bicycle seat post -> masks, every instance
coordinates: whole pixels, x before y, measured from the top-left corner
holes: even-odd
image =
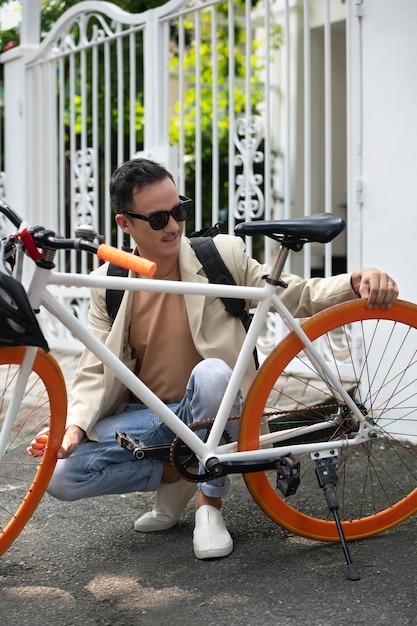
[[[289,254],[290,249],[282,244],[279,250],[276,258],[272,265],[270,275],[266,278],[267,282],[276,285],[280,285],[280,278],[282,273]]]

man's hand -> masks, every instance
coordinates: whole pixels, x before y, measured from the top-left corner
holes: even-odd
[[[49,431],[48,429],[40,431],[32,441],[26,449],[26,451],[30,456],[35,457],[42,457],[44,453],[47,446],[48,440]]]
[[[77,426],[71,425],[65,431],[61,447],[57,452],[57,459],[61,459],[68,458],[85,437],[85,432]],[[29,455],[35,457],[41,457],[43,455],[48,443],[48,437],[49,433],[48,429],[43,431],[39,432],[29,445],[26,450]]]
[[[368,268],[359,271],[353,272],[351,276],[351,281],[352,287],[356,294],[360,297],[368,300],[367,304],[367,308],[389,308],[394,304],[398,297],[398,288],[395,282],[389,275],[374,268]]]
[[[57,453],[57,459],[63,459],[68,458],[74,451],[85,437],[85,431],[79,427],[74,425],[70,425],[65,431],[61,447]]]

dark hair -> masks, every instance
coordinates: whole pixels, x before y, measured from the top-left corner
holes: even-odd
[[[111,203],[115,213],[120,213],[126,210],[130,210],[133,202],[133,191],[136,189],[141,189],[164,179],[169,178],[174,182],[173,175],[161,165],[151,160],[143,158],[137,158],[125,162],[114,171],[111,178],[109,187],[110,193]]]

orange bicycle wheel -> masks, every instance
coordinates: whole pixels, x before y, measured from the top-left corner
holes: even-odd
[[[417,510],[417,306],[400,300],[392,308],[368,310],[365,302],[358,300],[338,305],[312,317],[302,327],[326,359],[331,368],[371,425],[375,423],[382,432],[379,437],[356,446],[343,448],[337,456],[337,493],[340,517],[346,537],[350,540],[371,536],[384,531],[402,522]],[[262,365],[246,399],[240,423],[239,450],[259,449],[261,423],[268,421],[270,432],[276,432],[331,421],[321,434],[310,435],[316,441],[348,440],[354,436],[356,425],[346,407],[340,405],[325,383],[316,375],[303,352],[303,345],[295,334],[291,333],[275,348]],[[292,532],[312,539],[336,541],[340,538],[316,476],[316,462],[308,455],[298,455],[300,484],[295,494],[284,497],[277,487],[277,471],[246,474],[244,478],[251,494],[260,507],[271,519]],[[304,436],[288,440],[294,443],[304,442],[309,435]]]
[[[65,426],[67,402],[65,383],[60,369],[54,358],[39,349],[31,372],[0,462],[0,555],[4,553],[21,531],[30,518],[43,495],[54,470],[56,459],[56,453],[60,446]],[[14,392],[17,379],[25,353],[25,347],[0,347],[0,432],[3,426],[7,409]],[[48,429],[48,444],[42,455],[37,458],[30,457],[26,451],[28,445],[38,432]]]

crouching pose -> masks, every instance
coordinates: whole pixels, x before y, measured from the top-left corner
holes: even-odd
[[[91,295],[89,318],[91,332],[124,362],[187,424],[214,417],[246,334],[240,320],[229,315],[220,299],[206,298],[200,296],[126,291],[114,322],[108,315],[104,289],[93,289]],[[100,495],[155,490],[157,494],[154,508],[138,519],[134,526],[137,531],[148,532],[168,529],[176,524],[183,510],[196,491],[195,485],[182,479],[173,467],[160,460],[145,459],[138,461],[115,441],[115,430],[125,431],[148,445],[173,442],[174,435],[139,399],[134,397],[93,354],[86,350],[82,355],[70,395],[67,426],[55,471],[47,491],[58,499],[71,500]],[[183,236],[184,222],[189,215],[191,202],[179,196],[173,177],[164,167],[145,159],[134,159],[123,164],[113,174],[110,185],[111,199],[118,227],[137,244],[134,252],[158,263],[155,279],[202,282],[208,280],[187,238]],[[389,307],[395,302],[398,292],[395,282],[386,274],[373,268],[331,278],[306,280],[294,275],[283,275],[288,287],[282,294],[283,301],[296,317],[306,317],[332,305],[358,297],[367,298],[369,307]],[[233,541],[225,525],[221,511],[222,499],[229,490],[229,478],[223,478],[201,483],[197,491],[193,546],[196,557],[200,559],[226,556],[233,550]],[[247,256],[241,238],[218,234],[214,242],[237,284],[260,287],[269,268]],[[242,391],[243,397],[255,373],[253,364],[245,375]],[[242,397],[239,393],[232,409],[232,415],[240,415]],[[104,264],[95,273],[105,274],[108,268]]]

